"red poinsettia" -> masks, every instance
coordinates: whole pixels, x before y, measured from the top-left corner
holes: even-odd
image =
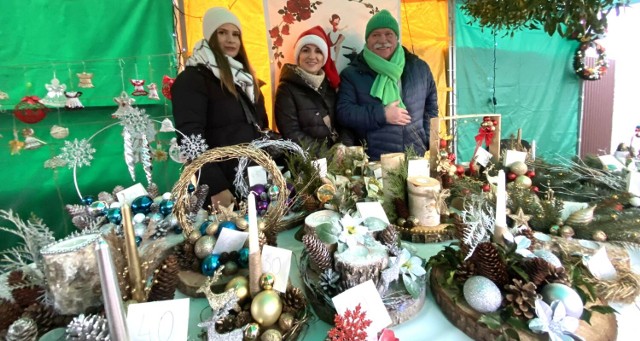
[[[368,335],[367,334],[366,329],[371,325],[372,321],[366,318],[366,312],[361,310],[360,304],[358,304],[354,310],[347,309],[343,316],[336,314],[334,319],[335,327],[330,330],[328,334],[329,340],[336,341],[365,341]]]

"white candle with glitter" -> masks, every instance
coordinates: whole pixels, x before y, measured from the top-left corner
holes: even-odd
[[[507,227],[506,220],[506,179],[505,174],[503,170],[499,170],[498,175],[498,179],[496,195],[496,212],[495,225],[501,227]]]
[[[531,159],[534,160],[536,159],[536,142],[534,139],[531,144]]]
[[[253,193],[249,193],[248,198],[248,214],[249,236],[249,250],[250,254],[254,253],[259,251],[259,239],[257,219],[257,214],[255,196]]]
[[[95,250],[101,282],[103,299],[105,310],[105,314],[108,321],[110,336],[111,340],[129,340],[128,329],[126,323],[126,318],[119,288],[116,272],[108,245],[106,241],[100,238],[95,247]]]

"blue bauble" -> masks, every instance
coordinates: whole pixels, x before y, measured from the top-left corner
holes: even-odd
[[[253,192],[257,199],[258,200],[268,200],[268,195],[266,186],[262,184],[257,184],[255,185],[254,185],[249,188],[249,192]]]
[[[140,245],[142,241],[142,237],[138,236],[136,236],[135,239],[136,246],[140,246]]]
[[[88,209],[90,213],[94,216],[100,216],[105,215],[108,207],[107,203],[103,201],[94,201],[94,202],[90,204]]]
[[[151,197],[144,195],[146,196],[140,196],[134,199],[131,204],[131,210],[134,215],[138,213],[148,214],[151,210],[151,205],[153,204],[153,200]]]
[[[217,238],[218,238],[223,228],[225,228],[233,230],[238,230],[237,226],[234,222],[230,221],[223,221],[219,223],[218,228],[214,236]]]
[[[249,249],[245,247],[245,248],[240,249],[239,252],[238,265],[242,268],[248,268],[249,266]]]
[[[172,211],[174,206],[174,202],[171,200],[162,200],[159,205],[159,212],[165,216],[169,215]]]
[[[201,264],[201,271],[203,275],[208,276],[213,276],[215,272],[219,267],[221,265],[219,259],[219,255],[217,254],[211,254],[204,258]]]
[[[107,212],[106,216],[109,222],[113,224],[118,225],[120,224],[122,220],[122,216],[120,208],[110,208]]]
[[[211,221],[207,220],[200,225],[200,226],[199,230],[202,236],[206,235],[206,232],[207,228],[211,223]]]
[[[195,191],[195,187],[194,185],[190,183],[191,184],[189,184],[187,189],[189,193],[191,193]]]
[[[82,203],[85,205],[91,205],[94,201],[95,200],[94,197],[89,195],[82,198]]]
[[[178,234],[182,234],[183,233],[183,229],[179,226],[181,225],[175,225],[173,228],[174,233]]]

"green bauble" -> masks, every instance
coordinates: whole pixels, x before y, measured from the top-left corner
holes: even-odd
[[[514,182],[516,187],[523,188],[530,188],[532,184],[532,179],[524,175],[519,175],[515,180]]]
[[[283,305],[278,292],[271,290],[263,290],[254,297],[251,304],[251,314],[254,320],[260,324],[260,326],[265,328],[271,326],[278,321],[279,318],[282,311]]]
[[[528,168],[526,164],[524,162],[520,161],[515,161],[517,162],[512,163],[509,168],[510,168],[511,172],[519,176],[523,175],[527,172]]]

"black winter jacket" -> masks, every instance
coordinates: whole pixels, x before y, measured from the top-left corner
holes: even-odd
[[[333,144],[330,130],[324,122],[322,117],[329,115],[332,126],[338,134],[341,142],[347,145],[353,145],[351,133],[337,126],[335,116],[336,91],[329,84],[326,76],[318,90],[313,89],[298,73],[294,64],[285,64],[282,69],[275,97],[275,106],[274,110],[277,126],[284,139],[290,139],[299,144],[304,141],[307,146],[315,142],[322,142],[327,141],[329,146]]]
[[[205,140],[209,148],[226,146],[249,142],[261,137],[256,127],[249,122],[244,112],[240,101],[222,87],[220,80],[206,67],[200,65],[196,66],[188,66],[177,77],[171,89],[175,128],[187,136],[200,134]],[[210,163],[203,166],[199,181],[209,186],[209,196],[216,194],[227,189],[234,193],[233,181],[235,177],[235,168],[238,162],[236,158],[225,162]],[[236,87],[239,96],[243,96],[257,123],[263,128],[267,127],[268,121],[265,109],[263,95],[259,94],[258,101],[253,105],[240,88]],[[183,139],[182,135],[178,133],[178,140]]]
[[[387,124],[384,111],[384,107],[380,99],[371,96],[370,91],[377,74],[369,67],[361,53],[356,58],[341,74],[341,84],[338,96],[336,114],[338,123],[352,129],[357,137],[367,141],[367,153],[372,160],[378,160],[381,154],[395,152],[404,152],[407,147],[412,146],[418,155],[422,155],[428,148],[430,118],[437,117],[438,112],[436,87],[429,65],[405,49],[405,65],[401,78],[401,97],[411,117],[411,123],[405,126]]]

